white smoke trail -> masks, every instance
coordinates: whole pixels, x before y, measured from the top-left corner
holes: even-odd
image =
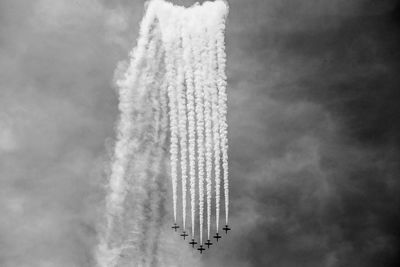
[[[214,153],[214,161],[216,189],[216,230],[218,233],[219,223],[220,199],[219,193],[220,191],[220,140],[220,120],[223,119],[219,110],[220,109],[218,93],[218,80],[216,76],[225,80],[225,91],[226,89],[226,75],[224,78],[225,65],[220,65],[221,69],[217,68],[218,54],[220,54],[218,50],[222,48],[224,53],[224,46],[217,46],[216,38],[220,38],[219,33],[224,34],[224,29],[220,27],[222,23],[224,28],[225,17],[227,14],[227,5],[223,1],[218,1],[214,3],[208,2],[204,5],[214,5],[212,11],[207,12],[207,18],[204,23],[206,27],[206,35],[205,40],[208,40],[204,45],[207,49],[203,59],[203,64],[205,72],[205,111],[204,109],[206,120],[205,126],[206,138],[206,170],[207,192],[207,224],[208,240],[210,235],[211,207],[211,189],[212,159]],[[224,195],[228,197],[229,193]],[[219,84],[223,87],[222,83]]]
[[[192,42],[190,38],[190,27],[182,27],[182,38],[184,66],[185,74],[187,106],[188,129],[189,157],[189,169],[190,185],[191,207],[191,230],[192,236],[194,239],[195,221],[195,194],[196,190],[195,188],[196,170],[195,157],[196,153],[195,149],[196,145],[195,110],[195,105],[193,77],[193,73]],[[184,19],[183,23],[187,25],[191,25],[192,13],[187,13]]]
[[[212,182],[211,178],[212,174],[212,128],[211,105],[211,95],[210,88],[211,84],[210,75],[212,71],[210,68],[210,53],[209,48],[207,43],[204,45],[207,47],[204,53],[202,53],[203,69],[203,76],[205,80],[204,93],[205,97],[204,101],[205,127],[205,131],[206,163],[206,187],[207,221],[207,239],[210,239],[211,209],[211,190]]]
[[[121,113],[118,128],[117,142],[116,142],[110,180],[110,193],[107,198],[107,208],[108,212],[114,215],[120,215],[123,210],[122,204],[126,194],[126,190],[124,176],[128,162],[129,156],[132,152],[132,144],[130,140],[132,134],[133,126],[131,122],[134,105],[137,101],[135,98],[135,91],[131,88],[136,85],[138,81],[139,71],[139,66],[145,58],[146,46],[148,42],[150,26],[154,19],[154,10],[152,10],[150,6],[142,22],[140,29],[140,35],[136,49],[133,50],[131,54],[131,63],[125,75],[125,79],[117,81],[117,85],[119,86],[119,108]],[[108,222],[111,223],[112,219]]]
[[[183,50],[180,38],[175,50],[177,63],[177,88],[178,114],[179,112],[178,120],[179,128],[180,148],[181,170],[182,192],[182,208],[183,230],[186,230],[186,194],[187,172],[187,133],[186,126],[187,122],[186,109],[186,93],[184,85],[185,75],[182,55]],[[177,26],[178,36],[182,36],[182,30],[181,32],[182,25],[180,22]]]
[[[159,182],[164,180],[163,173],[165,162],[165,153],[163,149],[165,145],[168,129],[168,117],[167,86],[164,78],[165,72],[163,69],[162,58],[164,53],[160,38],[161,38],[159,25],[154,25],[152,30],[153,40],[150,41],[147,54],[148,60],[150,62],[149,67],[144,70],[144,74],[148,72],[146,85],[150,95],[150,102],[153,112],[153,116],[150,120],[149,124],[153,129],[148,131],[149,136],[142,141],[149,140],[151,144],[151,151],[146,170],[144,171],[135,171],[135,173],[141,173],[140,177],[141,181],[135,179],[134,183],[141,183],[146,184],[146,194],[143,201],[134,201],[142,207],[135,210],[137,213],[132,215],[136,218],[143,218],[139,227],[130,227],[131,231],[136,231],[143,234],[140,238],[140,247],[142,247],[142,251],[139,256],[136,255],[135,260],[142,263],[145,266],[152,266],[157,258],[157,251],[160,233],[160,225],[163,214],[163,197],[161,193],[163,189]],[[140,192],[131,191],[136,199]],[[131,237],[129,242],[131,245],[135,243],[135,239]],[[132,262],[131,257],[125,257],[128,261]],[[133,184],[131,188],[136,188]],[[136,254],[131,253],[132,256]],[[137,222],[134,226],[138,225]]]
[[[212,174],[212,125],[210,93],[207,88],[205,98],[205,117],[206,139],[206,191],[207,199],[206,197],[207,203],[207,236],[210,240],[210,233],[211,213],[211,203],[212,191],[211,193],[212,182],[211,178]]]
[[[139,144],[130,159],[130,166],[126,176],[129,191],[128,198],[125,202],[127,208],[124,214],[124,218],[122,222],[122,229],[129,229],[129,232],[122,235],[122,244],[124,248],[122,251],[123,258],[119,258],[118,265],[124,264],[124,261],[132,261],[133,260],[146,266],[154,259],[154,248],[157,243],[158,230],[160,222],[159,217],[160,215],[158,207],[162,204],[162,197],[160,197],[160,187],[158,186],[160,178],[161,166],[163,163],[164,154],[160,145],[167,130],[167,125],[161,125],[160,121],[161,117],[162,107],[160,103],[161,98],[159,88],[163,86],[164,71],[160,70],[163,50],[160,44],[160,37],[158,25],[153,25],[151,31],[151,38],[147,46],[146,59],[142,64],[139,82],[137,98],[141,102],[136,102],[135,109],[135,118],[132,122],[135,126],[132,139]]]
[[[217,83],[216,79],[216,75],[214,71],[217,69],[216,60],[216,41],[215,37],[216,33],[216,29],[215,25],[211,25],[215,27],[210,28],[208,39],[209,55],[209,66],[210,70],[209,77],[210,86],[209,84],[211,106],[213,147],[214,169],[215,197],[215,214],[216,232],[218,232],[219,227],[220,205],[220,140],[219,125],[218,94]]]
[[[138,84],[140,73],[140,66],[145,59],[146,51],[146,47],[149,39],[150,27],[154,20],[155,16],[155,9],[150,5],[141,23],[139,36],[136,48],[131,53],[131,59],[129,67],[125,74],[124,79],[116,82],[119,88],[119,101],[120,119],[117,128],[117,140],[114,149],[114,155],[112,160],[108,194],[106,198],[106,224],[100,236],[99,244],[96,253],[97,262],[99,266],[115,266],[117,258],[124,246],[117,242],[117,244],[111,244],[113,232],[117,221],[121,219],[124,209],[123,203],[127,194],[127,185],[125,177],[130,157],[138,144],[132,140],[133,126],[131,122],[133,119],[133,112],[138,98],[135,91],[131,89]]]
[[[164,172],[166,165],[164,160],[165,154],[163,148],[166,144],[168,131],[163,129],[168,129],[168,110],[167,87],[166,81],[164,80],[160,87],[160,94],[159,99],[161,111],[160,114],[160,134],[158,147],[160,159],[159,164],[158,171],[159,169],[158,178],[159,179],[154,182],[154,186],[156,186],[156,190],[154,192],[154,200],[152,204],[151,211],[158,214],[151,219],[152,224],[147,234],[151,237],[145,237],[145,239],[155,240],[149,246],[148,250],[146,254],[146,258],[149,262],[149,264],[144,266],[158,266],[157,262],[159,257],[158,257],[157,253],[160,241],[161,230],[161,226],[163,218],[164,208],[162,204],[163,198],[160,192],[164,191],[165,172]]]
[[[168,88],[170,127],[171,136],[170,138],[171,142],[170,146],[171,162],[171,175],[173,191],[173,203],[174,221],[176,224],[177,218],[177,179],[178,147],[178,116],[177,97],[176,78],[177,72],[175,64],[175,54],[174,50],[177,49],[176,45],[172,37],[174,36],[173,27],[176,26],[176,18],[172,18],[172,27],[165,27],[164,30],[163,39],[165,47],[166,76],[167,80]]]
[[[194,77],[195,95],[195,99],[196,123],[197,145],[198,173],[199,202],[199,234],[200,244],[202,244],[203,233],[204,207],[204,101],[204,82],[202,78],[202,53],[201,49],[204,44],[204,36],[202,27],[194,27],[194,41],[193,49],[194,63]]]
[[[220,137],[220,142],[222,154],[223,179],[224,183],[225,210],[226,224],[228,224],[229,210],[229,190],[228,167],[228,154],[227,125],[227,99],[226,86],[227,86],[225,70],[226,66],[225,41],[224,37],[225,29],[225,22],[228,10],[226,5],[222,5],[220,9],[224,12],[220,18],[221,19],[218,25],[218,30],[216,35],[217,57],[217,75],[218,95],[219,115]]]
[[[100,236],[100,242],[97,251],[97,261],[99,266],[124,266],[131,263],[142,266],[151,266],[166,263],[159,258],[158,245],[164,249],[161,238],[164,212],[163,207],[164,185],[163,168],[165,161],[165,154],[162,149],[169,129],[170,133],[171,176],[174,220],[177,221],[178,183],[178,159],[179,153],[182,179],[182,204],[183,228],[186,228],[186,181],[189,173],[190,183],[191,225],[193,239],[195,234],[196,199],[196,188],[198,191],[200,245],[203,241],[204,205],[204,178],[206,178],[207,224],[207,235],[210,239],[212,175],[215,175],[216,205],[216,223],[218,232],[220,205],[220,159],[222,154],[226,218],[227,222],[229,207],[226,109],[226,87],[224,37],[224,26],[227,7],[223,1],[208,2],[188,9],[174,6],[162,0],[151,0],[141,24],[137,47],[133,50],[130,65],[123,78],[118,81],[120,100],[119,108],[121,115],[117,130],[118,134],[111,169],[109,192],[106,201],[106,224]],[[196,168],[197,166],[198,187],[196,187]],[[215,172],[211,172],[214,158]],[[187,170],[187,155],[189,160]],[[169,109],[169,116],[165,114]],[[170,121],[168,130],[168,116]]]

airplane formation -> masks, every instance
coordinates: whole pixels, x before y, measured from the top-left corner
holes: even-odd
[[[201,255],[206,249],[203,246],[203,244],[200,244],[199,245],[197,248],[197,251],[198,249]],[[197,243],[193,237],[190,242],[188,242],[192,247],[193,249],[198,243],[198,241]],[[226,232],[224,233],[226,234],[232,229],[227,225],[224,225],[226,226],[221,229]],[[213,246],[213,243],[208,238],[207,242],[204,243],[207,247],[208,250],[212,244]],[[222,236],[220,236],[218,232],[213,237],[218,243],[218,240],[222,238]],[[184,232],[183,230],[182,234],[179,235],[183,237],[184,241],[188,235],[185,230]],[[171,228],[175,230],[175,233],[179,227],[180,228],[175,222],[174,224]]]

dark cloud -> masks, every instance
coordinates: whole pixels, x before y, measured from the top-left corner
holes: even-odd
[[[233,231],[203,257],[203,262],[211,266],[394,266],[398,263],[399,185],[399,122],[398,116],[399,82],[397,72],[399,62],[398,7],[395,1],[343,0],[328,1],[231,0],[227,34],[227,50],[228,56],[231,189]],[[114,136],[114,126],[117,116],[117,97],[112,88],[113,74],[118,62],[126,58],[135,41],[144,1],[22,1],[0,0],[0,213],[0,266],[92,266],[99,206],[104,197],[102,186],[106,180],[103,169],[107,162],[106,141]],[[189,5],[195,1],[176,1],[171,2]]]

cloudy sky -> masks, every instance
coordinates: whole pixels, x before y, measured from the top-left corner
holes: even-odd
[[[278,267],[395,266],[398,262],[399,226],[399,154],[400,136],[399,75],[399,7],[395,1],[352,0],[229,0],[230,8],[227,29],[228,76],[232,230],[229,238],[222,239],[221,246],[200,258],[200,266],[265,266]],[[105,172],[118,116],[117,99],[113,75],[118,62],[126,60],[129,52],[135,44],[144,7],[144,0],[0,0],[0,266],[9,267],[93,266],[93,251],[97,242],[97,226],[104,196]],[[176,0],[172,3],[190,5],[196,1]]]

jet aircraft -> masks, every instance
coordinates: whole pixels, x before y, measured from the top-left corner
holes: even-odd
[[[204,244],[207,245],[208,249],[210,246],[210,245],[214,244],[209,241],[211,240],[206,240],[208,241]]]
[[[228,231],[232,229],[227,226],[229,225],[226,225],[223,229],[226,233],[226,235]]]
[[[219,238],[220,240],[221,236],[218,234],[220,233],[215,233],[217,234],[213,237],[217,240],[217,243]]]
[[[206,249],[202,247],[204,246],[203,245],[199,245],[201,246],[196,250],[199,250],[201,254],[202,254],[202,252]]]
[[[192,239],[192,241],[188,243],[191,244],[194,249],[194,245],[198,243],[194,241],[196,240]]]
[[[182,236],[185,241],[185,237],[189,235],[184,231],[183,232],[180,236]]]
[[[174,226],[170,227],[176,230],[175,231],[175,232],[178,230],[176,229],[180,227],[175,223]]]

